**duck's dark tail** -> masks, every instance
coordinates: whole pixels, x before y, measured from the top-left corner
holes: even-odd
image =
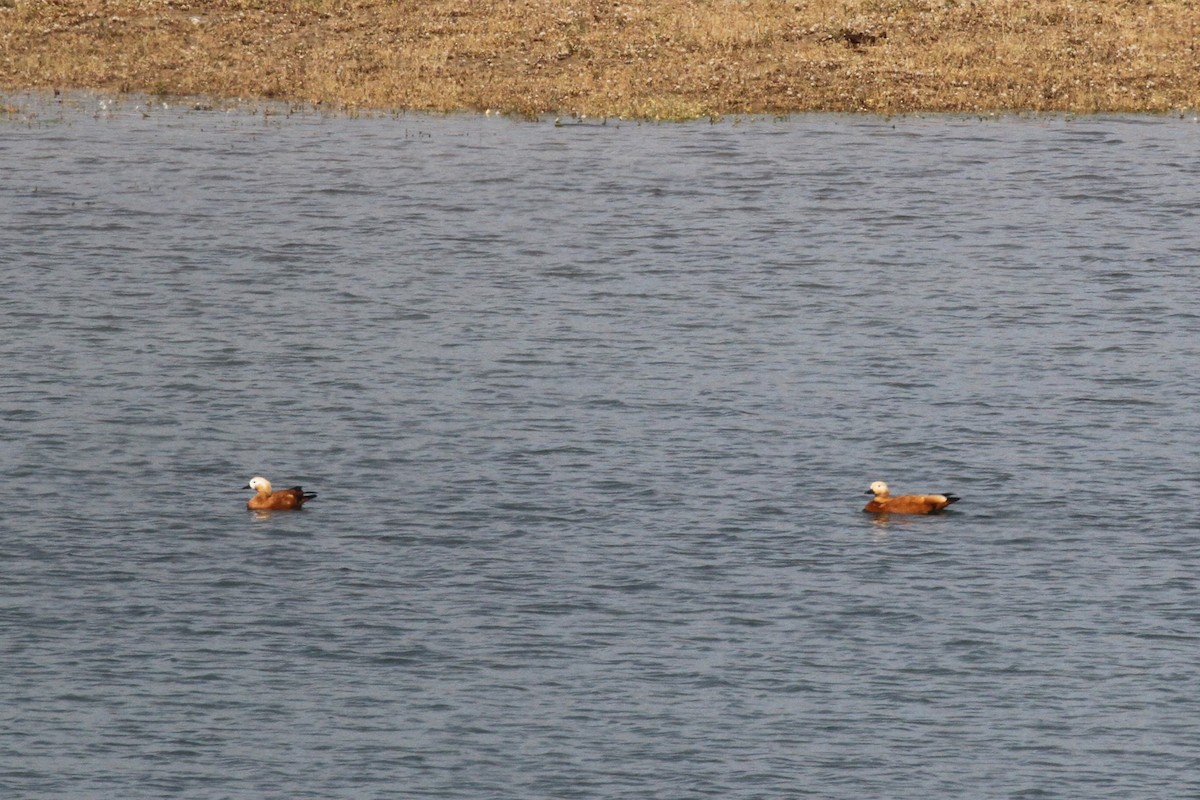
[[[296,493],[301,499],[303,503],[316,497],[318,493],[304,491],[301,486],[291,487],[291,491]]]

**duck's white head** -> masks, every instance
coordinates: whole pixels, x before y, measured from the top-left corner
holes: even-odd
[[[245,488],[252,489],[259,493],[270,493],[272,489],[270,482],[266,478],[259,476],[254,476]]]
[[[883,481],[876,481],[871,483],[869,489],[869,493],[873,493],[876,497],[889,495],[889,486]]]

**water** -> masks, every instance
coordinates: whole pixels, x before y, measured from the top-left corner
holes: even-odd
[[[0,128],[0,423],[2,430],[0,794],[7,798],[675,798],[1182,797],[1200,794],[1196,463],[1198,437],[1200,128],[1193,120],[1141,117],[999,119],[812,116],[738,124],[556,126],[478,117],[353,119],[20,97]],[[942,517],[875,520],[860,511],[876,478],[902,490],[956,492],[964,499]],[[252,515],[239,488],[255,473],[320,494],[302,513]]]

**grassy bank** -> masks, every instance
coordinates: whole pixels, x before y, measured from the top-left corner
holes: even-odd
[[[495,110],[525,114],[550,113],[673,118],[818,110],[879,112],[1020,110],[1086,112],[1113,111],[1157,112],[1200,108],[1200,11],[1195,0],[654,0],[627,3],[600,0],[0,0],[0,87],[76,89],[292,100],[341,109]]]

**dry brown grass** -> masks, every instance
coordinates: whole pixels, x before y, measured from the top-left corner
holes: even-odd
[[[1200,13],[1194,0],[650,0],[629,3],[593,0],[0,0],[0,88],[91,88],[109,91],[291,100],[341,109],[495,110],[524,114],[556,113],[669,118],[817,110],[878,112],[1023,110],[1084,112],[1117,111],[1157,112],[1200,108]]]

